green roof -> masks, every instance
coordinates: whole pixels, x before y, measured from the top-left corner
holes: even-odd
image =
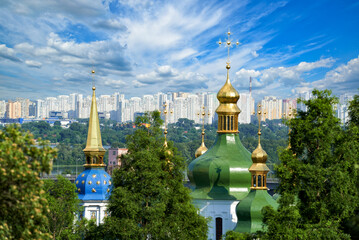
[[[219,133],[215,143],[207,152],[190,163],[188,170],[188,176],[191,183],[195,188],[191,194],[194,199],[207,199],[226,200],[230,199],[235,200],[241,200],[248,195],[251,184],[251,175],[248,169],[252,164],[251,154],[242,144],[237,133],[223,134]]]
[[[244,233],[252,233],[262,229],[262,224],[263,216],[261,211],[264,206],[271,206],[275,209],[279,208],[278,207],[278,203],[268,194],[267,190],[251,190],[247,197],[242,200],[236,207],[236,212],[238,220],[234,231]]]

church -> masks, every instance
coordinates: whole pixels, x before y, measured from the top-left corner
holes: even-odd
[[[229,78],[230,63],[228,50],[228,58],[226,66],[227,72],[226,82],[217,94],[219,105],[216,111],[218,118],[218,127],[216,141],[208,150],[204,143],[204,128],[202,132],[202,143],[196,152],[196,159],[192,161],[188,167],[188,176],[193,189],[191,193],[194,205],[198,208],[201,215],[210,219],[209,223],[208,239],[215,240],[221,239],[226,232],[231,231],[252,233],[262,229],[262,218],[261,209],[268,205],[278,208],[278,203],[269,195],[266,182],[269,169],[266,164],[267,156],[260,143],[261,130],[259,117],[258,145],[252,154],[243,146],[239,138],[238,123],[238,117],[240,110],[237,105],[239,94],[232,85]],[[86,157],[85,169],[76,179],[76,185],[79,198],[84,209],[82,217],[95,220],[97,224],[101,224],[107,215],[107,208],[108,197],[111,192],[111,177],[105,170],[103,159],[105,152],[102,144],[95,92],[96,87],[92,86],[93,91],[86,148],[83,150]],[[230,32],[228,32],[227,48],[231,47]],[[259,107],[258,113],[260,117],[261,112]]]
[[[237,232],[243,232],[252,233],[262,229],[262,218],[261,209],[265,206],[270,205],[276,209],[278,205],[274,199],[269,194],[267,190],[266,179],[269,169],[266,165],[267,156],[266,152],[262,149],[260,142],[260,118],[259,116],[258,146],[251,154],[242,144],[239,138],[238,123],[238,117],[240,110],[237,105],[239,98],[239,94],[230,83],[229,74],[230,67],[229,50],[232,44],[230,38],[230,32],[228,32],[228,38],[226,42],[228,49],[228,56],[226,68],[227,74],[226,82],[217,94],[219,105],[216,111],[218,118],[218,124],[217,137],[215,142],[211,148],[207,150],[204,143],[204,131],[202,131],[202,143],[196,152],[196,159],[189,164],[188,169],[188,177],[194,189],[191,194],[193,198],[194,205],[199,208],[200,214],[206,217],[210,218],[209,226],[208,239],[216,240],[221,239],[224,234],[228,231],[233,230]],[[261,112],[259,107],[258,114],[260,117]]]

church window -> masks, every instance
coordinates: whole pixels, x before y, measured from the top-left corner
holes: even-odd
[[[265,176],[264,174],[263,179],[263,186],[266,187]]]
[[[262,187],[261,175],[259,175],[258,178],[258,187]]]
[[[216,219],[216,240],[220,240],[222,239],[223,231],[223,223],[222,218],[218,217]]]

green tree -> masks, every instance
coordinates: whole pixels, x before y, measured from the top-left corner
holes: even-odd
[[[77,216],[80,212],[80,201],[78,198],[76,191],[76,186],[67,179],[58,174],[57,181],[49,180],[45,180],[44,183],[45,196],[47,200],[49,207],[50,211],[46,214],[49,222],[47,226],[48,231],[52,236],[53,239],[71,239],[71,235],[73,235],[74,229],[74,221]]]
[[[267,206],[264,210],[264,221],[269,230],[263,235],[262,239],[350,239],[349,235],[345,234],[340,227],[343,221],[352,216],[354,211],[358,206],[358,172],[355,166],[358,162],[358,141],[351,137],[349,132],[341,128],[339,120],[334,116],[333,105],[337,104],[337,99],[331,96],[331,92],[327,90],[321,91],[313,90],[313,99],[303,102],[308,108],[307,112],[299,111],[296,117],[287,123],[292,130],[290,136],[291,148],[284,150],[280,153],[281,163],[276,167],[277,175],[281,180],[279,188],[280,197],[279,201],[280,205],[277,213]]]
[[[39,139],[37,144],[30,133],[26,133],[20,130],[19,126],[13,125],[6,127],[0,131],[0,227],[0,239],[50,239],[50,235],[46,231],[46,227],[48,223],[46,216],[48,209],[42,182],[39,177],[42,172],[49,173],[51,169],[51,164],[52,160],[56,155],[56,151],[49,147],[47,143]]]
[[[206,239],[207,229],[207,223],[206,219],[198,214],[197,210],[191,203],[191,199],[189,195],[189,190],[183,184],[183,180],[184,160],[178,154],[170,141],[168,149],[163,147],[164,139],[161,132],[160,127],[162,123],[159,112],[153,112],[135,122],[150,123],[151,125],[148,129],[143,126],[137,128],[134,134],[127,137],[127,145],[130,152],[123,157],[121,168],[114,172],[113,178],[114,188],[111,194],[109,205],[110,217],[105,220],[105,237],[116,239],[145,239],[149,237],[152,239]]]

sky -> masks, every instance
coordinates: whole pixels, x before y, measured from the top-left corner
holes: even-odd
[[[280,98],[296,97],[301,91],[309,91],[314,88],[332,90],[334,94],[359,94],[359,1],[327,0],[268,1],[264,0],[218,1],[185,0],[177,1],[115,0],[0,0],[0,99],[29,98],[33,100],[73,93],[91,94],[93,76],[98,94],[111,94],[118,92],[125,94],[126,98],[161,92],[217,92],[226,80],[227,49],[217,44],[220,39],[225,42],[229,28],[232,40],[241,43],[230,48],[230,78],[233,85],[240,93],[249,91],[249,77],[252,77],[252,94],[256,100],[265,96],[276,96]],[[92,68],[97,72],[91,77]]]

